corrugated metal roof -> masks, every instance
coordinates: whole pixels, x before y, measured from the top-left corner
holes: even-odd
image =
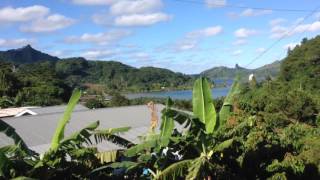
[[[144,136],[149,130],[151,117],[151,113],[146,105],[141,105],[139,106],[132,106],[112,108],[106,108],[91,110],[85,110],[73,112],[71,119],[65,130],[65,137],[66,137],[77,131],[98,120],[100,121],[99,129],[115,128],[122,127],[132,127],[129,131],[120,135],[120,136],[136,143],[140,142],[138,136]],[[16,131],[23,139],[29,147],[40,153],[44,152],[49,146],[52,137],[58,122],[63,113],[63,112],[47,114],[32,116],[25,116],[14,118],[8,118],[2,119],[16,129]],[[0,134],[0,147],[5,145],[12,144],[12,140],[8,139],[4,134]],[[111,143],[104,143],[97,146],[103,150],[117,149],[118,147]],[[157,105],[159,121],[158,129],[161,122],[161,113],[160,113],[164,106],[162,105]]]
[[[67,106],[65,105],[60,105],[58,106],[39,107],[29,109],[36,113],[39,114],[46,114],[57,113],[61,113],[65,111],[63,110],[65,110]],[[79,104],[78,103],[75,107],[74,112],[77,111],[88,110],[88,108],[83,105]]]

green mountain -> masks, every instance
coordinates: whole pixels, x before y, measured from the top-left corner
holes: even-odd
[[[121,92],[125,91],[136,92],[167,89],[184,89],[192,87],[193,79],[191,76],[161,68],[149,67],[136,68],[116,61],[105,61],[87,60],[81,57],[62,59],[57,58],[33,49],[30,45],[19,49],[0,52],[0,108],[2,102],[9,102],[18,106],[25,105],[47,105],[60,104],[68,99],[72,89],[77,88],[85,89],[89,92],[98,92],[96,88],[99,87],[99,92],[104,91],[112,91]]]
[[[55,63],[55,68],[58,74],[68,82],[71,86],[75,86],[80,83],[82,84],[86,83],[90,83],[101,84],[105,85],[110,89],[114,89],[128,91],[138,91],[159,90],[163,87],[171,89],[174,88],[185,88],[191,86],[193,78],[187,75],[181,73],[177,73],[166,69],[151,67],[147,67],[137,68],[123,64],[123,63],[115,61],[88,61],[83,58],[67,58],[69,59],[64,59]]]
[[[29,45],[26,46],[18,49],[16,49],[5,51],[0,51],[0,61],[6,61],[13,62],[17,64],[26,63],[32,63],[42,61],[55,61],[59,60],[59,58],[43,53],[34,49]]]
[[[264,79],[268,76],[274,77],[279,73],[280,69],[281,61],[276,61],[274,62],[255,69],[247,69],[236,65],[235,68],[224,67],[224,66],[212,68],[201,73],[200,74],[209,78],[212,80],[230,80],[234,79],[237,74],[240,74],[241,77],[246,78],[251,74],[254,74],[258,80],[260,80]]]

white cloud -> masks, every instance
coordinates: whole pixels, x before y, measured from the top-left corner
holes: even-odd
[[[271,32],[271,36],[269,37],[274,38],[279,38],[285,36],[287,34],[288,28],[281,26],[274,26],[276,27],[272,27]]]
[[[29,25],[22,26],[21,29],[22,31],[27,32],[32,32],[36,33],[43,32],[50,32],[65,28],[71,25],[76,21],[72,19],[59,14],[54,14],[45,18],[41,18],[34,21]]]
[[[286,19],[282,18],[275,18],[277,19],[273,19],[269,22],[270,26],[274,27],[275,26],[279,25],[287,21]]]
[[[211,8],[224,7],[227,3],[227,1],[225,0],[205,0],[205,2],[207,6],[207,7]]]
[[[196,49],[199,43],[205,38],[209,37],[216,36],[223,32],[223,27],[218,25],[219,26],[213,26],[197,30],[187,33],[184,37],[175,43],[173,47],[174,51],[184,51]]]
[[[240,13],[240,16],[245,17],[259,16],[264,15],[271,14],[272,12],[272,10],[254,10],[249,8],[247,9],[246,9]]]
[[[120,26],[145,26],[152,25],[156,23],[170,20],[171,18],[170,16],[164,13],[152,13],[150,14],[136,14],[119,16],[115,18],[115,25]]]
[[[315,21],[317,22],[314,22],[310,24],[302,24],[298,26],[294,29],[293,34],[305,32],[305,31],[310,32],[315,32],[320,30],[320,21]]]
[[[92,19],[95,24],[102,25],[112,25],[114,20],[114,17],[112,16],[108,13],[97,13],[93,15],[92,18]]]
[[[271,33],[270,37],[273,38],[279,38],[287,36],[291,36],[297,34],[305,32],[315,32],[320,31],[320,21],[315,21],[315,22],[307,24],[301,24],[297,26],[293,27],[276,26],[271,29]]]
[[[15,8],[9,7],[5,7],[0,9],[0,22],[24,22],[39,18],[40,17],[42,17],[48,14],[50,10],[50,9],[44,6],[36,5],[32,6]]]
[[[110,31],[102,33],[92,34],[86,33],[80,36],[75,36],[67,37],[65,40],[66,43],[92,43],[100,45],[107,45],[118,42],[119,41],[125,37],[126,37],[132,33],[130,31],[118,30],[113,30],[111,31]]]
[[[115,52],[107,50],[91,50],[87,51],[81,54],[81,56],[86,58],[87,59],[102,59],[109,58],[114,55],[115,55]]]
[[[185,40],[177,43],[176,44],[174,49],[176,50],[174,51],[183,51],[195,49],[197,47],[197,43],[198,42]]]
[[[163,5],[161,0],[122,0],[124,1],[119,1],[111,5],[110,9],[110,13],[114,15],[120,15],[127,14],[125,15],[131,14],[150,13],[160,9]]]
[[[238,38],[247,38],[249,36],[257,34],[257,31],[253,29],[239,28],[241,29],[236,30],[234,33],[234,35]]]
[[[117,0],[73,0],[71,1],[75,4],[84,5],[109,5],[116,1]]]
[[[138,52],[134,54],[133,55],[131,58],[131,59],[135,59],[143,61],[151,60],[151,58],[149,54],[144,52]]]
[[[241,50],[236,50],[232,52],[233,57],[234,56],[238,56],[242,54],[244,52]]]
[[[266,49],[264,48],[257,48],[256,51],[258,53],[262,53],[266,51]]]
[[[248,8],[239,13],[233,12],[228,13],[228,16],[231,18],[250,17],[253,17],[265,15],[272,14],[273,11],[271,10],[256,10],[249,8]]]
[[[247,44],[247,40],[243,39],[238,39],[232,43],[232,45],[236,45],[235,46]]]
[[[1,39],[0,37],[0,47],[9,48],[15,48],[27,45],[27,44],[31,44],[35,43],[35,40],[33,39],[27,39],[23,38],[17,39]]]
[[[187,34],[187,37],[192,38],[196,38],[207,37],[214,36],[220,34],[223,30],[222,26],[214,26],[210,27],[203,29],[195,31],[192,32]]]
[[[168,21],[173,17],[160,11],[163,6],[162,0],[114,0],[110,5],[109,12],[99,13],[94,14],[92,17],[93,22],[100,25],[105,25],[126,26],[147,26],[155,24],[161,22]]]

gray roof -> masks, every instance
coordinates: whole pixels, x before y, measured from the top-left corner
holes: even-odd
[[[42,107],[31,108],[27,108],[34,112],[41,115],[42,114],[60,113],[64,112],[65,108],[66,110],[67,105],[60,105],[56,106],[52,106]],[[77,104],[74,109],[74,112],[79,111],[88,110],[88,108],[83,105],[79,104]]]
[[[146,105],[140,105],[138,106],[133,106],[110,108],[106,108],[91,110],[78,110],[73,113],[70,121],[66,127],[65,132],[65,137],[71,135],[72,133],[85,127],[91,123],[99,120],[100,124],[99,129],[115,128],[122,127],[132,127],[129,131],[119,135],[133,142],[138,143],[139,141],[139,136],[145,135],[148,131],[150,127],[151,113]],[[49,147],[51,140],[59,119],[62,116],[63,112],[59,112],[57,113],[41,114],[33,116],[27,116],[7,118],[2,119],[16,129],[16,131],[24,140],[30,148],[40,153],[45,152]],[[102,150],[118,149],[119,147],[111,143],[99,144],[98,148]],[[3,134],[0,133],[0,147],[5,145],[12,144],[12,140],[8,138]],[[160,127],[161,117],[161,113],[160,113],[164,106],[162,105],[157,105],[158,110],[159,122],[158,128]]]

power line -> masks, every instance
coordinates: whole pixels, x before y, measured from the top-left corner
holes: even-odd
[[[308,14],[298,23],[289,31],[288,31],[285,33],[278,39],[273,43],[264,51],[258,55],[254,58],[245,66],[243,67],[247,67],[253,63],[269,51],[282,40],[286,38],[291,33],[299,26],[303,23],[316,12],[317,12],[320,7],[319,5],[318,7],[313,10],[313,11]],[[301,33],[303,33],[312,25],[310,24],[307,29],[306,27],[305,30]]]
[[[243,6],[239,5],[229,4],[221,5],[217,3],[211,3],[202,1],[190,0],[175,0],[173,1],[184,3],[194,4],[201,5],[215,6],[218,8],[229,8],[244,9],[261,10],[273,11],[282,12],[294,12],[298,13],[307,12],[313,12],[313,10],[305,9],[295,9],[277,8],[273,8],[257,7]]]

